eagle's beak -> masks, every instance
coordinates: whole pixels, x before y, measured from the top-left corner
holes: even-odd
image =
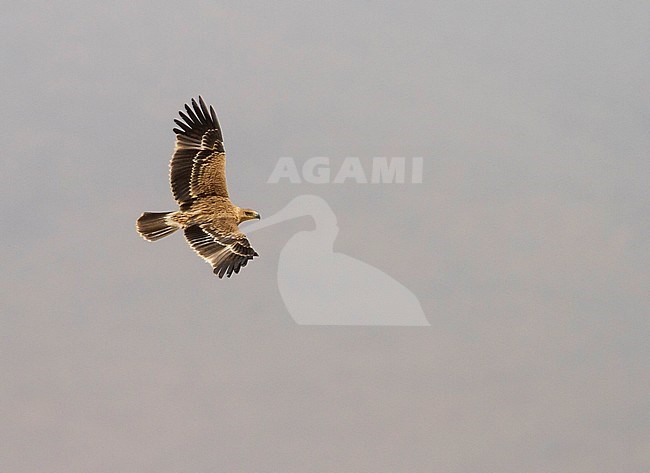
[[[256,219],[260,220],[261,218],[260,214],[258,212],[256,215]]]

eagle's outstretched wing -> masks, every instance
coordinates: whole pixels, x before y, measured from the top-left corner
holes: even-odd
[[[189,244],[200,256],[212,265],[214,273],[221,278],[225,275],[229,278],[233,273],[238,273],[253,257],[259,256],[251,246],[245,235],[237,229],[237,227],[233,222],[231,231],[218,230],[211,224],[199,224],[186,227],[184,233]]]
[[[172,129],[176,134],[176,144],[173,156],[170,163],[170,180],[172,192],[175,198],[180,205],[190,202],[194,198],[204,196],[219,196],[228,198],[225,170],[225,154],[222,134],[215,111],[212,106],[208,107],[199,95],[199,103],[191,99],[192,108],[186,104],[185,109],[187,113],[180,111],[179,114],[182,120],[174,119],[179,128]]]

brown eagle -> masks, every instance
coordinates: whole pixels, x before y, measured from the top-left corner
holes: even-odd
[[[179,211],[165,212],[144,212],[137,221],[135,226],[140,235],[148,241],[155,241],[183,228],[185,237],[192,248],[213,267],[213,272],[221,278],[236,273],[254,257],[259,256],[251,246],[245,235],[239,231],[238,225],[243,221],[261,218],[255,210],[237,207],[230,201],[227,189],[225,169],[226,154],[224,150],[222,132],[213,107],[208,107],[199,95],[199,101],[191,100],[192,107],[185,105],[186,113],[179,111],[182,120],[174,119],[179,128],[172,129],[176,134],[175,148],[170,164],[170,179],[172,192],[180,207]]]

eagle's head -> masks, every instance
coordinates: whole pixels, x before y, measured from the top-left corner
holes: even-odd
[[[249,220],[255,219],[259,219],[261,218],[258,212],[255,211],[251,209],[245,208],[240,208],[238,209],[239,219],[239,223]]]

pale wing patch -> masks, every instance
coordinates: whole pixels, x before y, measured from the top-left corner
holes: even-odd
[[[191,175],[190,186],[190,192],[193,197],[212,195],[223,197],[228,197],[225,170],[225,153],[213,152],[204,157],[207,151],[200,151],[195,157]]]

